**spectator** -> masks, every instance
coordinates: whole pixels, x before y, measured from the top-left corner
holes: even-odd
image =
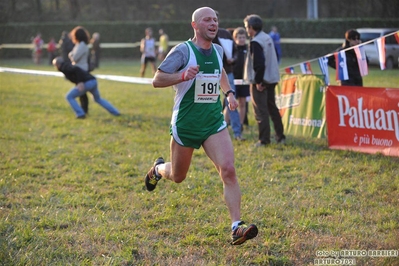
[[[70,35],[68,32],[64,31],[63,31],[60,39],[58,43],[60,48],[60,53],[65,62],[70,62],[69,56],[68,56],[74,47],[74,45],[70,37]]]
[[[88,60],[89,56],[89,48],[88,46],[90,38],[89,32],[84,28],[80,26],[76,26],[71,32],[72,40],[74,46],[72,50],[68,55],[69,59],[71,60],[72,64],[79,67],[85,71],[89,70]]]
[[[100,46],[100,35],[98,32],[94,32],[96,33],[93,33],[92,38],[90,42],[92,44],[91,53],[91,57],[90,64],[94,65],[93,66],[92,68],[99,68],[100,56],[101,49]],[[89,69],[91,69],[90,66]]]
[[[224,51],[223,56],[223,67],[226,72],[230,83],[230,87],[235,95],[235,86],[234,81],[233,66],[236,59],[236,52],[235,48],[234,41],[229,31],[223,28],[219,28],[216,37],[211,42],[218,44],[223,47]],[[224,112],[226,120],[230,121],[231,128],[232,128],[235,140],[240,141],[246,140],[242,136],[242,129],[240,121],[240,117],[237,109],[232,110],[228,108],[227,100],[225,97],[224,102]],[[218,18],[219,20],[219,12],[215,11]]]
[[[163,29],[159,29],[159,36],[160,34],[159,42],[158,55],[158,59],[161,61],[163,61],[165,57],[168,52],[169,48],[169,38],[167,34],[165,33]]]
[[[68,56],[72,64],[79,67],[83,70],[89,72],[89,49],[88,45],[90,38],[89,32],[84,28],[80,26],[76,26],[71,32],[72,41],[74,44],[72,51],[68,55]],[[82,107],[86,114],[88,114],[89,102],[88,98],[86,93],[78,95],[80,96],[80,102]]]
[[[53,60],[53,64],[59,71],[63,73],[68,80],[77,85],[69,91],[66,97],[67,100],[74,111],[78,119],[84,119],[86,115],[83,109],[76,102],[75,98],[81,95],[86,94],[86,92],[90,92],[93,96],[95,101],[96,102],[110,113],[116,116],[120,115],[119,111],[107,101],[101,97],[99,92],[96,78],[88,72],[81,69],[80,67],[72,65],[68,62],[64,62],[63,57],[58,57]]]
[[[47,46],[48,55],[49,59],[49,63],[50,65],[52,64],[52,60],[56,57],[56,49],[57,51],[56,43],[53,37],[52,37],[49,42]]]
[[[246,33],[245,28],[241,27],[237,27],[233,32],[233,38],[235,42],[235,45],[237,53],[236,59],[233,70],[234,76],[235,79],[242,80],[243,78],[244,66],[248,51],[248,47],[246,43],[247,37]],[[249,85],[245,84],[246,85],[236,85],[236,97],[238,100],[239,105],[238,107],[240,119],[240,122],[242,129],[245,122],[247,114],[247,108],[248,104],[247,101],[247,97],[250,96]]]
[[[363,80],[359,69],[358,60],[354,49],[350,49],[345,52],[346,58],[346,62],[348,74],[348,80],[341,80],[340,83],[341,85],[350,86],[363,86]],[[360,33],[353,29],[351,29],[345,32],[345,40],[342,46],[335,51],[340,51],[357,45],[361,43],[360,37]],[[336,70],[336,63],[335,56],[333,55],[328,58],[328,65]]]
[[[34,38],[32,42],[33,42],[33,60],[36,65],[39,65],[41,61],[43,45],[44,43],[43,39],[41,37],[41,33],[38,33],[35,38]]]
[[[141,60],[140,76],[144,78],[146,68],[148,63],[152,64],[151,65],[152,71],[152,75],[154,75],[156,70],[156,64],[155,66],[156,60],[155,41],[152,35],[153,33],[151,28],[146,28],[145,31],[145,37],[141,40],[140,47],[140,52],[142,53]]]
[[[274,45],[277,57],[278,63],[280,64],[281,62],[282,52],[280,39],[280,35],[276,26],[272,26],[269,34],[270,36],[273,40]]]
[[[246,68],[244,71],[244,78],[250,82],[250,93],[256,121],[257,121],[259,133],[256,147],[265,146],[270,144],[270,129],[269,115],[273,123],[276,134],[275,138],[277,142],[284,144],[286,138],[284,134],[284,130],[281,117],[275,101],[275,87],[280,80],[280,76],[277,58],[274,47],[273,41],[269,35],[262,30],[263,22],[259,15],[248,15],[244,20],[245,28],[251,39],[250,44],[250,50],[249,55],[246,60]]]

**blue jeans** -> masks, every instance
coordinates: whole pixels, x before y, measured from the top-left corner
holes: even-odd
[[[239,114],[237,109],[236,109],[233,111],[228,108],[228,103],[226,98],[225,97],[225,102],[227,109],[229,113],[230,119],[230,124],[231,126],[235,137],[241,136],[241,126]],[[231,88],[231,89],[235,91],[234,77],[233,73],[228,73],[227,75],[228,77]]]
[[[77,117],[80,117],[85,115],[84,111],[78,103],[75,98],[76,98],[86,93],[86,92],[90,92],[92,94],[95,101],[97,103],[104,108],[109,112],[114,115],[120,115],[120,112],[106,100],[101,98],[100,95],[97,85],[97,79],[93,79],[88,81],[84,82],[84,89],[83,91],[79,91],[77,87],[72,88],[67,94],[66,97],[67,100],[74,111]]]

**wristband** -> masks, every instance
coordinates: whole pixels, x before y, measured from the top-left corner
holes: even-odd
[[[185,71],[184,70],[181,77],[182,81],[186,81],[184,75],[185,75]]]
[[[234,96],[235,94],[236,93],[232,90],[227,91],[225,94],[224,93],[225,97],[229,97],[227,96],[231,93],[233,93]]]

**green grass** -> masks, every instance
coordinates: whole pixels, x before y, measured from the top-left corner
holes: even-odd
[[[318,250],[382,250],[399,248],[399,158],[328,149],[326,140],[288,136],[287,146],[272,145],[264,149],[253,148],[257,133],[251,109],[250,114],[250,127],[244,132],[248,142],[234,143],[237,169],[242,192],[242,217],[244,221],[256,223],[260,230],[258,237],[240,246],[229,245],[230,229],[229,216],[222,197],[222,184],[212,164],[202,149],[194,152],[192,164],[186,180],[179,185],[162,179],[153,194],[143,190],[143,178],[155,158],[160,155],[169,160],[169,125],[174,94],[172,88],[154,89],[150,86],[99,80],[99,88],[102,96],[116,106],[122,113],[122,117],[113,117],[91,100],[89,117],[85,120],[76,120],[64,97],[72,84],[61,78],[4,73],[0,73],[0,159],[0,265],[312,265]],[[139,69],[137,61],[119,60],[103,60],[101,67],[93,73],[138,76]],[[364,85],[395,87],[399,84],[397,70],[383,71],[373,68]],[[399,265],[399,257],[383,258],[358,257],[356,265]],[[1,60],[0,66],[52,70],[51,66],[35,66],[26,60]],[[282,66],[298,62],[292,59],[283,61]]]

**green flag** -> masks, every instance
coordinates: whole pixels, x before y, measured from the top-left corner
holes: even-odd
[[[276,103],[280,111],[285,133],[289,135],[322,138],[326,137],[325,101],[325,90],[326,88],[323,75],[305,74],[282,74],[281,79],[276,88]]]

